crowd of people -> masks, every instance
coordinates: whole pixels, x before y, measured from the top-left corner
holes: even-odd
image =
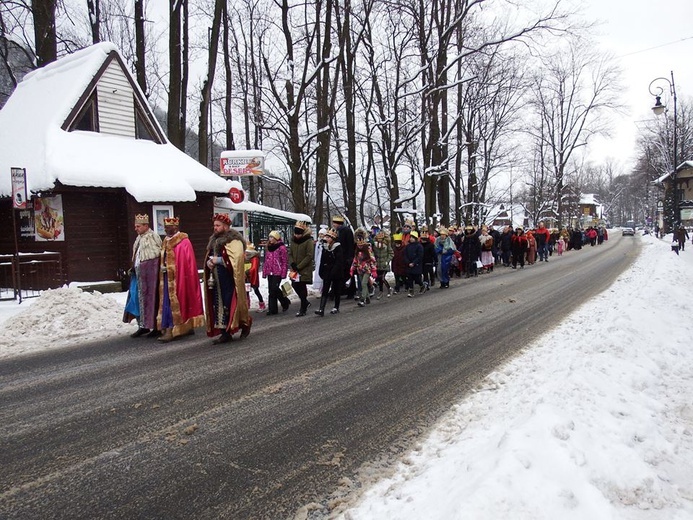
[[[286,277],[301,301],[296,317],[305,316],[310,305],[307,296],[308,286],[319,293],[319,307],[313,312],[322,318],[327,311],[328,302],[333,302],[329,314],[338,314],[343,298],[354,299],[359,307],[364,307],[372,301],[402,293],[411,298],[435,288],[448,289],[453,277],[473,277],[492,272],[498,266],[522,269],[537,262],[548,262],[552,254],[561,255],[567,250],[598,245],[609,238],[605,227],[591,227],[585,230],[569,229],[548,229],[542,221],[534,229],[506,226],[500,232],[492,226],[439,227],[430,231],[425,225],[418,229],[413,220],[409,220],[392,234],[376,226],[352,230],[338,214],[332,220],[330,228],[321,227],[315,240],[307,223],[297,222],[287,247],[276,230],[268,238],[263,276],[268,279],[269,299],[268,315],[277,314],[280,304],[284,312],[290,307],[290,301],[286,295],[286,282],[281,283]],[[264,302],[260,298],[258,311],[265,311]]]
[[[605,228],[596,227],[585,230],[549,229],[541,221],[535,229],[507,226],[498,232],[492,225],[427,228],[417,228],[413,220],[408,220],[393,233],[375,226],[352,230],[341,215],[334,216],[330,227],[321,227],[315,239],[309,222],[297,221],[287,245],[279,231],[270,231],[264,246],[264,257],[233,228],[228,214],[215,214],[212,220],[213,232],[208,241],[201,285],[192,245],[187,234],[180,231],[180,218],[172,217],[164,219],[165,236],[163,240],[150,228],[148,215],[135,215],[136,240],[133,245],[130,285],[123,321],[137,320],[138,328],[131,337],[157,338],[158,342],[168,342],[204,326],[215,344],[229,343],[238,331],[242,339],[250,334],[252,319],[249,312],[253,293],[258,301],[257,310],[271,316],[286,312],[291,307],[290,292],[295,292],[300,303],[295,317],[306,316],[310,306],[309,287],[319,294],[319,305],[314,314],[323,318],[326,312],[338,315],[343,298],[354,299],[361,308],[379,299],[403,293],[410,298],[435,288],[448,289],[453,277],[469,278],[492,272],[497,267],[521,268],[539,262],[548,262],[553,253],[559,256],[565,251],[600,244],[609,237]],[[267,281],[267,303],[260,289],[260,276]]]

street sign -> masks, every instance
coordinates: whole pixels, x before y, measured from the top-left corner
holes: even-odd
[[[16,209],[27,209],[26,168],[11,168],[12,190],[13,207]]]

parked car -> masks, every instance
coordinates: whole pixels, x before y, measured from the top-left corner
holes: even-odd
[[[635,230],[631,227],[623,227],[622,230],[622,236],[634,236],[635,234]]]

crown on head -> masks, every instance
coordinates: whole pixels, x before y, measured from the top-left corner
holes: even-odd
[[[219,213],[214,215],[213,220],[214,221],[218,221],[230,226],[231,224],[231,220],[229,215],[224,213]]]
[[[136,214],[135,217],[135,224],[149,224],[149,216],[146,214]]]
[[[165,217],[164,220],[164,226],[179,226],[180,222],[180,218],[178,217]]]

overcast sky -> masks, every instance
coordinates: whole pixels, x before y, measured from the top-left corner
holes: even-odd
[[[584,0],[587,9],[585,16],[604,23],[597,29],[602,46],[616,56],[623,71],[624,102],[630,110],[629,114],[620,118],[615,126],[614,138],[600,143],[592,149],[597,160],[610,156],[623,164],[626,173],[634,158],[634,150],[638,121],[653,118],[650,108],[655,102],[648,90],[650,82],[660,76],[669,77],[673,70],[679,104],[685,98],[693,98],[693,0],[661,0],[657,2],[638,0]]]

